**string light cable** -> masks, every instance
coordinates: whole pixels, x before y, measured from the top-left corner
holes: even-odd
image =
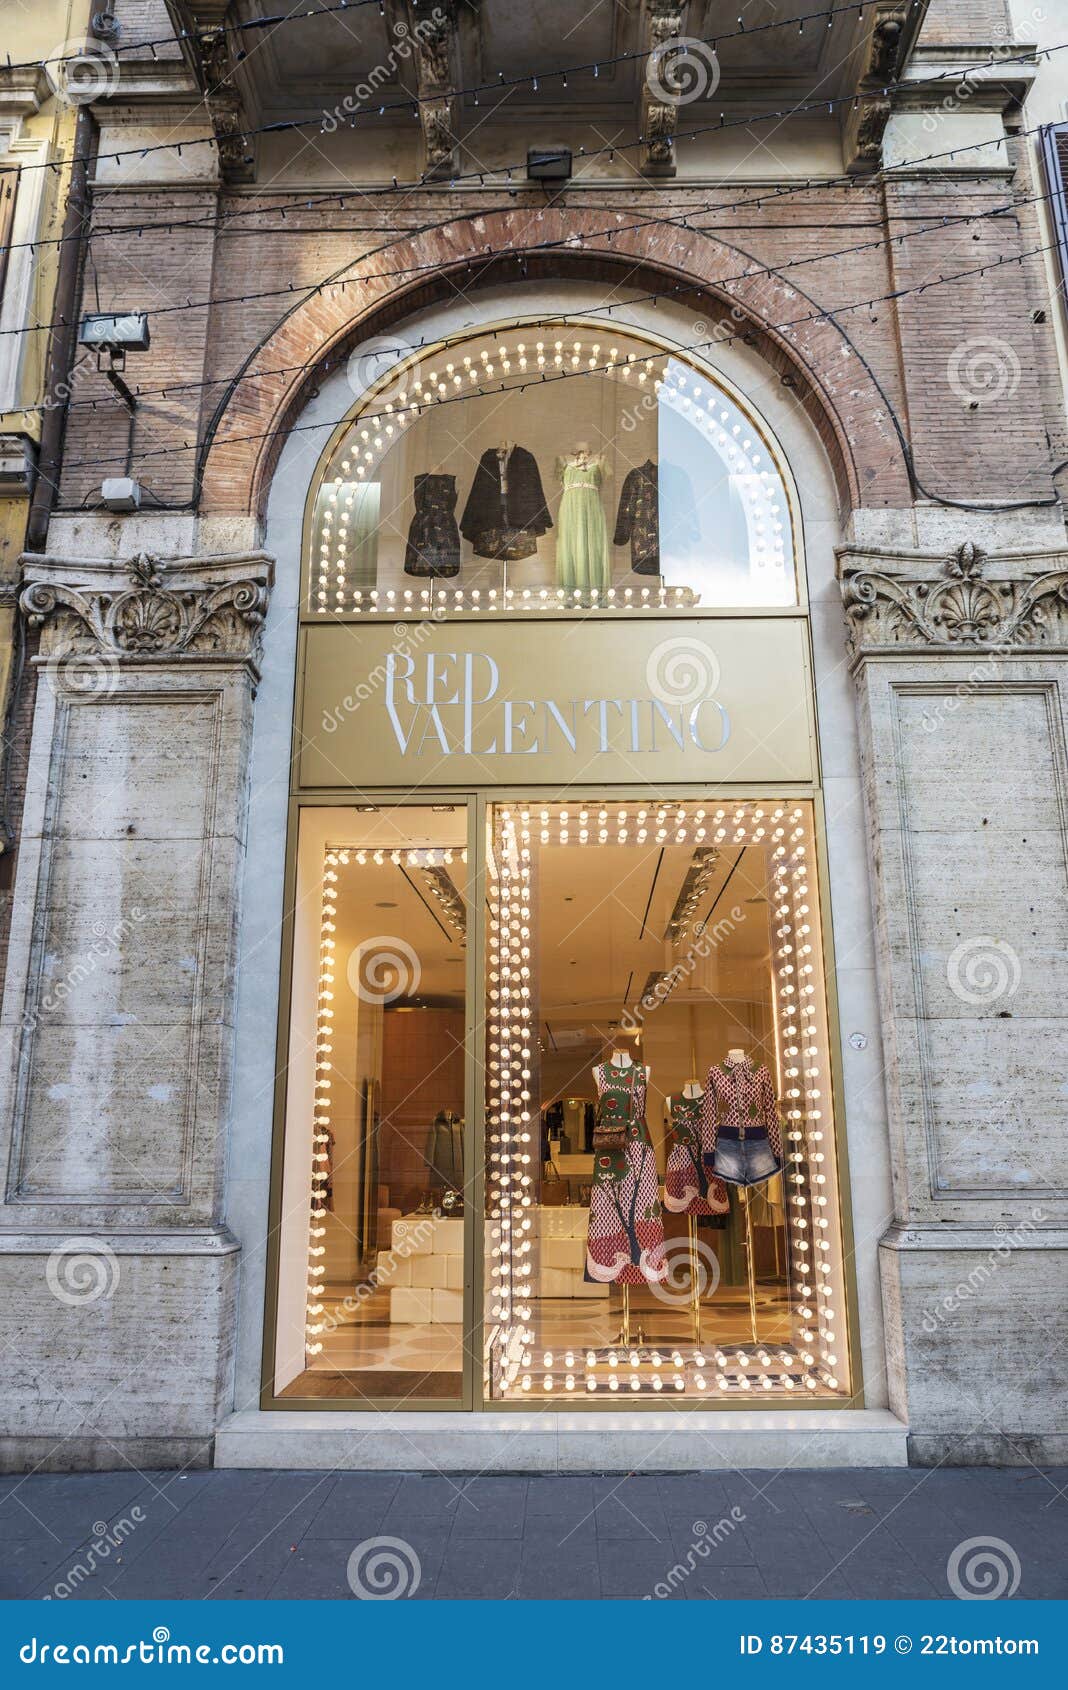
[[[424,178],[402,183],[394,176],[389,184],[369,185],[348,190],[333,189],[314,196],[299,195],[290,206],[257,206],[219,210],[209,218],[156,221],[149,224],[128,223],[91,229],[89,239],[143,237],[145,232],[209,229],[221,234],[227,232],[219,226],[249,217],[280,216],[284,221],[288,215],[336,203],[341,210],[348,199],[364,200],[398,193],[435,192],[439,187],[451,191],[476,180],[484,186],[487,177],[503,173],[510,183],[513,172],[527,167],[524,159],[492,170],[483,169],[454,175],[440,184],[428,184]],[[737,206],[757,207],[799,192],[837,187],[867,190],[884,180],[892,180],[895,169],[915,172],[917,165],[941,161],[999,144],[988,140],[912,159],[900,167],[890,166],[861,177],[849,176],[810,178],[764,190],[757,198],[736,202]],[[843,94],[837,102],[823,99],[790,108],[726,121],[722,112],[718,123],[691,128],[674,137],[676,144],[735,127],[744,128],[851,101],[855,105],[862,91]],[[607,143],[598,149],[579,148],[580,156],[587,162],[645,145],[644,135],[632,141]],[[80,234],[0,244],[0,254],[64,244],[67,240],[83,238]],[[950,79],[961,83],[976,71],[1011,62],[1031,62],[1033,54],[1023,54],[1014,60],[989,58],[955,70]],[[949,73],[944,72],[924,80],[906,80],[883,88],[884,95],[904,87],[914,90],[945,82]],[[1045,125],[1015,131],[1009,139],[1018,140],[1039,133]],[[590,187],[602,193],[609,184],[579,180],[573,187]],[[42,165],[25,165],[20,168],[61,168],[56,160]],[[1068,48],[1068,41],[1042,50],[1047,54]],[[92,162],[84,155],[70,162]],[[509,191],[514,198],[519,189],[514,185]],[[166,143],[180,147],[194,142]],[[131,149],[144,156],[144,149]]]
[[[302,195],[287,206],[258,205],[220,210],[207,217],[97,226],[91,229],[88,240],[95,241],[183,230],[210,230],[222,236],[232,231],[222,225],[253,217],[286,217],[335,204],[341,211],[348,200],[363,201],[378,195],[427,189],[429,193],[434,185],[419,182],[396,185],[326,191],[317,195]],[[702,215],[710,211],[756,210],[801,193],[842,189],[866,192],[896,178],[896,173],[908,171],[910,180],[916,180],[917,166],[936,164],[998,144],[987,140],[923,155],[898,166],[889,166],[864,176],[809,177],[793,182],[760,189],[745,198],[729,202],[705,202],[679,214],[682,218]],[[86,238],[80,234],[0,244],[0,255],[27,249],[33,253],[37,249]],[[308,229],[255,228],[249,234],[274,233],[320,234],[332,232],[352,233],[351,224],[331,230],[318,225]],[[1046,125],[1040,124],[1014,131],[1006,140],[1019,141],[1040,133]],[[611,184],[580,181],[570,184],[572,189],[604,192]],[[514,208],[510,202],[479,211],[480,217]],[[679,139],[719,130],[719,124],[685,132]],[[598,152],[624,150],[633,143],[624,143],[586,154],[587,159],[598,156]],[[744,120],[749,123],[781,115],[773,112]],[[941,179],[937,172],[924,185],[938,184]],[[668,221],[670,215],[664,213],[652,221]],[[686,183],[675,183],[675,187],[684,191]],[[513,201],[519,188],[509,189]],[[423,227],[441,227],[440,221]]]
[[[837,96],[825,96],[765,115],[727,120],[722,112],[719,123],[690,130],[674,138],[677,143],[707,133],[784,119],[825,108],[832,114],[835,108],[857,103],[868,93],[886,96],[906,89],[911,93],[963,83],[973,73],[1017,63],[1035,63],[1036,51],[1013,55],[991,53],[973,65],[944,70],[924,79],[904,78],[869,88],[849,90]],[[492,91],[500,92],[531,82],[536,92],[542,80],[561,79],[566,89],[568,76],[591,72],[613,61],[600,60],[561,69],[527,73],[507,80],[500,72],[497,81],[448,90],[450,99],[460,99]],[[164,150],[182,155],[184,148],[218,145],[215,133],[94,154],[75,154],[65,163],[97,166],[127,158],[144,158]],[[381,118],[393,111],[418,112],[421,105],[439,103],[443,95],[438,92],[426,96],[410,95],[399,101],[381,103],[376,110],[354,111],[348,118],[349,128],[365,117]],[[317,127],[322,131],[325,119],[321,115],[307,119],[288,119],[243,129],[234,139],[245,141],[260,135],[296,132]],[[713,47],[723,40],[799,23],[825,19],[836,14],[825,9],[819,12],[779,20],[747,30],[727,32],[714,38],[692,38]],[[487,176],[504,174],[509,180],[513,170],[526,167],[524,163],[479,170],[441,180],[440,187],[448,188],[469,179],[484,182]],[[635,141],[578,151],[585,160],[645,146],[647,137],[640,134]],[[49,160],[22,164],[21,170],[60,169],[59,161]],[[395,178],[386,192],[427,187],[424,179],[402,185]],[[1046,57],[1068,46],[1068,42],[1040,49]],[[855,4],[837,8],[838,13],[863,10]]]
[[[792,330],[814,327],[825,321],[835,323],[839,316],[961,281],[1053,250],[1054,243],[1047,244],[963,270],[852,303],[825,309],[816,308],[811,314],[776,325],[760,323],[766,331],[786,335]],[[441,405],[466,402],[470,399],[511,394],[555,382],[608,373],[615,367],[611,363],[587,369],[544,373],[536,379],[476,389],[473,393],[435,398],[430,404]],[[248,434],[228,435],[223,443],[228,446],[314,430],[325,433],[345,424],[345,416],[329,422],[313,422],[284,425]],[[174,445],[135,452],[133,457],[140,460],[199,450],[206,443],[184,441],[181,446]],[[744,338],[752,329],[745,329],[693,343],[686,349],[696,353]],[[67,468],[94,467],[127,460],[125,454],[120,457],[67,460]],[[379,416],[403,421],[403,411],[391,409],[378,412],[361,412],[362,419],[372,420]],[[664,356],[662,351],[634,359],[635,364],[645,364]],[[413,402],[409,408],[415,415],[430,407],[426,404]],[[999,506],[967,506],[975,509],[1024,508]],[[1026,506],[1052,501],[1024,501]]]
[[[120,53],[152,52],[153,62],[158,58],[153,49],[212,40],[219,32],[232,37],[248,31],[260,33],[289,25],[310,22],[320,18],[361,10],[368,5],[377,5],[380,17],[385,17],[383,0],[339,0],[338,4],[241,20],[228,20],[220,25],[190,30],[182,27],[165,37],[113,45],[100,38],[89,37],[86,48],[100,46],[101,56],[116,57]],[[562,79],[566,88],[568,76],[589,73],[596,79],[602,69],[664,56],[665,45],[638,50],[509,78],[500,73],[495,81],[449,92],[456,96],[534,83],[536,92],[540,81]],[[830,30],[836,17],[856,12],[859,22],[873,0],[849,0],[841,6],[823,6],[815,11],[747,26],[738,16],[738,28],[705,37],[686,37],[686,43],[716,48],[719,42],[744,36],[752,37],[797,24],[802,34],[806,23],[821,22]],[[45,59],[12,63],[8,58],[4,67],[9,71],[29,70],[83,63],[89,55],[85,48],[79,53],[51,56]],[[919,0],[908,0],[909,12],[915,11]],[[408,99],[400,104],[406,108],[415,102]],[[247,55],[243,50],[238,56],[238,62]]]
[[[208,309],[216,306],[257,302],[263,299],[281,297],[302,292],[301,304],[328,288],[362,284],[369,281],[393,279],[399,276],[420,274],[429,271],[435,272],[441,269],[441,262],[405,268],[344,280],[344,273],[372,254],[366,253],[351,259],[318,283],[301,285],[290,281],[280,287],[241,294],[196,300],[188,300],[184,303],[156,307],[152,314],[158,316],[189,310]],[[585,240],[610,239],[616,235],[661,223],[676,223],[685,228],[689,226],[688,219],[699,216],[717,214],[733,209],[744,209],[748,202],[742,201],[724,205],[707,202],[675,218],[665,217],[662,211],[629,225],[620,225],[600,231],[587,231],[580,239],[576,234],[547,242],[537,242],[526,248],[514,246],[502,249],[493,256],[560,250]],[[915,163],[943,160],[996,144],[984,141],[930,155],[904,166],[892,167],[881,173],[882,180],[893,180],[892,170],[913,169]],[[45,332],[69,326],[64,318],[0,330],[0,338]],[[441,228],[441,221],[409,232],[409,235],[425,232],[425,228]],[[789,185],[793,190],[810,189],[811,183]],[[147,225],[150,230],[170,228],[167,224]],[[1036,202],[1051,196],[1045,194],[1032,196]],[[1026,204],[1030,201],[1020,200],[1013,204]],[[1019,131],[1021,137],[1033,131]],[[479,214],[484,217],[491,214],[484,210]],[[888,236],[887,240],[899,239],[899,236]],[[867,183],[874,183],[874,178],[868,178]],[[336,194],[330,194],[329,199],[337,198]],[[308,234],[319,233],[309,229]],[[497,210],[510,209],[498,206]],[[89,239],[95,238],[92,230]],[[212,225],[200,224],[204,228]],[[744,121],[764,121],[760,119]]]

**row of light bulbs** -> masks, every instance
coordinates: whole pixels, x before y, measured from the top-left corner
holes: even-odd
[[[331,1094],[336,946],[335,938],[337,908],[338,866],[343,857],[336,851],[326,852],[320,906],[320,940],[316,1019],[315,1070],[312,1123],[311,1209],[309,1227],[307,1299],[305,1327],[307,1356],[317,1355],[323,1351],[322,1334],[325,1329],[323,1291],[326,1225],[326,1193],[330,1175]]]

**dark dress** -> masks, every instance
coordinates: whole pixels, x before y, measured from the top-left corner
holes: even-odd
[[[506,457],[502,478],[502,463],[497,449],[491,448],[482,453],[460,523],[461,534],[471,542],[476,555],[499,560],[514,561],[535,555],[538,538],[553,526],[547,507],[535,458],[523,447],[516,445]]]
[[[419,577],[455,577],[460,571],[460,536],[455,516],[456,483],[453,475],[424,473],[416,475],[414,483],[415,512],[408,533],[404,567],[406,574]]]
[[[677,545],[692,546],[697,543],[700,533],[692,487],[685,471],[673,464],[661,464],[648,460],[628,472],[621,490],[613,542],[617,545],[631,544],[631,568],[635,573],[654,575],[660,574],[661,494],[663,498],[663,515],[668,539]]]
[[[631,569],[640,574],[660,574],[659,545],[658,484],[657,465],[650,459],[629,471],[624,481],[621,491],[613,540],[615,545],[631,544]]]

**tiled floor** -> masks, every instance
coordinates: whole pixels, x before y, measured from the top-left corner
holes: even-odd
[[[694,1473],[674,1475],[483,1477],[235,1471],[46,1475],[0,1478],[0,1594],[6,1597],[141,1598],[352,1598],[363,1586],[428,1599],[633,1598],[688,1599],[945,1597],[976,1587],[1031,1600],[1068,1596],[1068,1471],[1021,1468]]]

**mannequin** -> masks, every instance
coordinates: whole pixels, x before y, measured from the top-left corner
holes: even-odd
[[[621,1048],[613,1051],[609,1060],[611,1066],[624,1070],[633,1065],[633,1058],[628,1050]],[[596,1083],[600,1065],[595,1065],[591,1071]],[[651,1076],[651,1067],[646,1066],[644,1070],[647,1083]],[[696,1096],[702,1095],[700,1086],[698,1084]]]
[[[507,441],[487,448],[481,455],[459,525],[460,533],[470,541],[477,556],[512,562],[536,554],[538,538],[553,526],[546,504],[536,461],[532,453],[516,442]]]
[[[647,1088],[652,1070],[635,1062],[629,1051],[618,1049],[592,1070],[598,1094],[598,1112],[594,1135],[594,1179],[591,1193],[585,1277],[591,1283],[620,1285],[623,1299],[622,1324],[617,1343],[630,1344],[630,1286],[660,1283],[667,1275],[661,1200],[656,1158],[645,1117]]]
[[[557,462],[557,470],[563,489],[557,518],[556,579],[559,586],[584,592],[607,592],[611,579],[608,532],[600,491],[608,472],[603,455],[592,453],[588,443],[582,442]]]
[[[745,1218],[745,1243],[752,1337],[758,1342],[757,1327],[753,1227],[749,1206],[750,1188],[762,1184],[783,1167],[781,1128],[772,1080],[766,1065],[756,1066],[744,1047],[730,1047],[722,1065],[709,1068],[701,1118],[702,1130],[709,1133],[713,1156],[713,1169],[717,1176],[737,1189]]]
[[[664,1185],[664,1205],[669,1212],[686,1215],[690,1258],[690,1297],[694,1342],[701,1342],[701,1280],[698,1235],[699,1219],[720,1226],[729,1210],[729,1200],[724,1183],[710,1172],[711,1155],[706,1153],[705,1139],[701,1130],[701,1106],[705,1091],[695,1077],[685,1082],[677,1097],[667,1099],[669,1118],[668,1154]]]

